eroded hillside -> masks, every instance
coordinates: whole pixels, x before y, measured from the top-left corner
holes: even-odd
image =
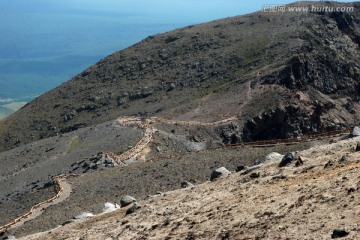
[[[316,12],[256,13],[220,20],[176,30],[168,33],[151,36],[127,49],[114,53],[55,89],[39,97],[14,114],[0,123],[0,150],[5,150],[44,138],[72,131],[76,129],[110,120],[126,115],[148,116],[153,115],[175,117],[181,119],[213,120],[220,119],[224,116],[237,116],[240,134],[236,141],[281,138],[345,128],[358,122],[358,110],[360,66],[358,62],[359,50],[359,3],[347,3],[355,8],[355,12],[340,12],[330,13]],[[316,4],[339,5],[335,2],[321,2]],[[306,5],[310,4],[305,2],[294,5]]]
[[[326,239],[335,238],[356,239],[360,236],[359,216],[360,212],[359,203],[360,179],[359,170],[360,164],[359,137],[334,143],[322,145],[298,152],[294,160],[283,167],[278,167],[283,156],[277,156],[257,166],[249,168],[222,178],[184,189],[167,192],[162,196],[151,196],[147,200],[139,202],[140,207],[134,214],[126,215],[127,207],[108,214],[104,214],[88,219],[71,222],[55,230],[26,237],[21,239],[165,239]]]

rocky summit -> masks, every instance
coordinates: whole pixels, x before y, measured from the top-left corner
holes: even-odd
[[[53,90],[38,97],[15,113],[0,121],[0,239],[253,239],[358,239],[360,235],[359,201],[360,99],[360,3],[315,2],[299,2],[287,5],[284,12],[265,11],[213,21],[151,36],[126,49],[113,53]],[[322,11],[322,6],[344,9],[349,11]],[[301,7],[302,11],[289,11],[295,7]]]

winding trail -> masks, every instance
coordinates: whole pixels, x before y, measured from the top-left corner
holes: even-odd
[[[161,117],[140,118],[134,117],[121,117],[116,120],[116,122],[119,126],[136,127],[144,130],[144,135],[136,145],[125,153],[118,155],[112,152],[105,153],[110,156],[120,165],[124,166],[126,165],[125,161],[138,156],[153,140],[153,135],[157,130],[152,126],[156,123],[164,123],[193,126],[215,126],[224,124],[235,121],[238,118],[232,117],[214,122],[209,122],[185,121],[161,118]],[[349,133],[351,129],[347,129],[343,130],[335,130],[319,134],[309,135],[300,138],[265,140],[250,142],[244,142],[233,144],[228,144],[223,146],[202,150],[216,150],[225,148],[229,148],[241,146],[260,147],[268,147],[281,144],[289,145],[290,144],[296,144],[301,142],[312,141],[321,138],[340,135]],[[159,157],[152,159],[147,160],[152,161],[168,159],[179,156],[186,155],[186,153],[176,153],[166,156]],[[251,81],[248,84],[247,98],[251,100]]]
[[[159,117],[141,118],[135,117],[121,117],[116,120],[117,125],[125,127],[136,127],[141,129],[145,132],[143,136],[136,145],[126,152],[120,155],[111,152],[105,153],[114,159],[119,165],[124,166],[126,160],[136,157],[141,154],[144,149],[148,147],[153,140],[153,135],[157,130],[152,126],[156,123],[165,123],[181,125],[196,126],[215,126],[225,124],[236,120],[236,117],[231,117],[220,121],[205,123],[207,122],[185,121],[161,118]],[[56,195],[49,199],[35,205],[26,213],[12,221],[12,222],[0,227],[0,232],[23,225],[25,222],[40,216],[47,207],[60,203],[69,197],[72,190],[71,185],[67,182],[67,178],[75,174],[63,174],[52,177],[55,187]],[[306,136],[301,138],[281,139],[265,141],[245,142],[227,145],[205,150],[214,150],[224,148],[228,148],[240,146],[249,146],[254,147],[271,146],[281,144],[293,144],[325,137],[344,134],[349,132],[349,128],[344,130],[338,130],[320,134]],[[185,153],[175,153],[170,155],[155,158],[150,161],[152,161],[172,158],[187,154]],[[251,81],[248,84],[247,98],[251,100]]]
[[[57,204],[67,199],[70,195],[72,190],[71,186],[67,181],[67,177],[75,175],[73,174],[61,174],[63,175],[59,175],[52,178],[53,179],[56,192],[56,195],[46,200],[35,205],[26,213],[15,219],[11,222],[3,226],[0,226],[0,232],[1,232],[14,228],[18,227],[22,225],[26,222],[36,218],[36,217],[40,216],[47,207]]]
[[[236,120],[236,117],[233,117],[218,121],[208,123],[204,122],[190,121],[185,121],[168,119],[157,117],[144,118],[130,117],[121,117],[116,120],[116,124],[120,126],[129,127],[136,127],[144,130],[144,135],[136,145],[132,148],[126,152],[120,155],[117,155],[112,152],[107,152],[106,154],[114,159],[120,165],[126,165],[125,161],[136,157],[147,147],[153,139],[153,135],[157,130],[152,126],[156,123],[162,122],[163,123],[183,125],[194,126],[213,126],[225,124],[232,121]]]

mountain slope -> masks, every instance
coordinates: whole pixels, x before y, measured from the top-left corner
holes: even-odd
[[[351,3],[355,8],[355,12],[343,13],[305,13],[256,13],[212,22],[180,29],[160,35],[151,36],[127,49],[114,53],[55,89],[39,97],[8,118],[0,122],[0,151],[2,151],[47,137],[72,131],[79,128],[111,120],[124,115],[136,115],[140,116],[159,115],[182,119],[212,120],[219,119],[223,116],[237,116],[236,141],[294,137],[307,134],[345,128],[358,122],[360,65],[358,61],[360,40],[359,15],[359,3]],[[343,5],[334,2],[312,4]],[[304,2],[293,5],[305,6],[310,3]]]
[[[359,180],[360,154],[358,150],[359,138],[354,138],[333,144],[320,146],[301,151],[295,154],[303,160],[303,164],[296,166],[294,162],[285,167],[279,167],[281,156],[254,168],[252,172],[243,171],[212,182],[208,181],[202,184],[189,188],[167,192],[162,196],[152,196],[145,200],[138,203],[143,207],[138,209],[135,214],[126,215],[127,207],[108,214],[104,214],[88,219],[70,222],[54,230],[25,237],[20,239],[122,239],[331,239],[342,237],[346,239],[357,239],[360,233],[359,224],[360,217],[359,198],[360,184]]]

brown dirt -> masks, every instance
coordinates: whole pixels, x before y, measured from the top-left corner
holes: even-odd
[[[283,168],[278,167],[279,160],[265,163],[259,168],[248,174],[235,173],[228,177],[211,182],[206,182],[189,189],[182,189],[168,192],[163,196],[153,196],[149,199],[141,202],[142,208],[132,215],[125,216],[126,209],[121,209],[115,212],[68,224],[51,232],[26,237],[21,239],[132,239],[329,239],[334,229],[343,229],[350,233],[346,239],[356,239],[360,233],[360,204],[359,200],[360,184],[360,152],[356,151],[357,143],[360,139],[355,138],[308,149],[297,153],[304,161],[303,165],[296,167],[292,164]]]

